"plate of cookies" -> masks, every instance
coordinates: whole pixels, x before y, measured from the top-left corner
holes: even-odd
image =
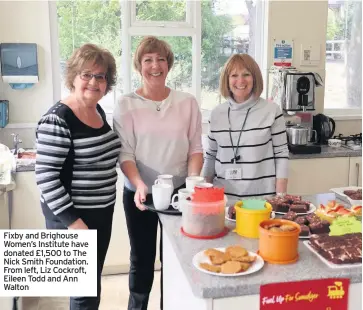
[[[235,245],[224,248],[210,248],[197,253],[193,258],[193,265],[202,272],[213,275],[225,277],[233,277],[250,274],[256,272],[262,268],[264,264],[263,260],[260,256],[253,252],[248,251],[240,245]]]

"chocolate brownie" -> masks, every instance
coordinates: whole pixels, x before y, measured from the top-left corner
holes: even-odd
[[[296,220],[293,220],[297,223],[301,225],[305,225],[309,223],[308,222],[305,216],[300,216],[294,219]]]
[[[307,209],[306,205],[297,204],[293,204],[291,205],[289,210],[297,213],[306,213],[307,211]]]
[[[282,217],[283,219],[293,221],[296,219],[297,215],[295,212],[291,211],[288,212],[284,215]]]
[[[309,236],[310,234],[310,230],[308,226],[304,225],[300,225],[301,231],[299,235],[302,236]]]
[[[319,222],[321,221],[319,217],[316,214],[312,213],[307,215],[306,214],[306,218],[309,223],[314,223]]]
[[[316,222],[314,223],[310,223],[309,226],[310,229],[313,234],[317,234],[328,233],[330,232],[329,227],[330,226],[325,226],[321,223],[323,222]]]
[[[359,263],[362,261],[362,233],[354,233],[341,236],[329,236],[328,234],[314,235],[310,236],[310,245],[315,249],[324,257],[328,260],[336,264]]]
[[[236,212],[234,206],[230,206],[228,209],[228,217],[231,219],[235,220],[236,218]]]

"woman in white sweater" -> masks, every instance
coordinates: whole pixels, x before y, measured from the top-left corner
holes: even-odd
[[[283,115],[278,105],[260,97],[263,89],[263,79],[258,65],[251,56],[244,54],[235,54],[228,60],[223,69],[220,79],[220,93],[227,101],[214,109],[211,114],[205,160],[202,174],[206,177],[208,181],[224,188],[230,203],[243,198],[257,196],[262,197],[286,192],[288,172],[288,150],[285,124]]]
[[[143,85],[134,92],[123,96],[115,108],[114,115],[114,129],[119,135],[122,142],[122,146],[119,160],[122,170],[125,175],[125,184],[123,200],[131,248],[130,261],[129,287],[130,293],[128,310],[147,310],[149,295],[153,282],[158,220],[157,214],[149,211],[145,211],[144,203],[152,203],[151,187],[159,174],[172,174],[175,191],[185,186],[185,177],[193,175],[199,175],[203,164],[203,152],[201,142],[201,115],[197,101],[192,95],[171,89],[165,85],[166,77],[173,64],[174,57],[169,45],[165,42],[154,37],[146,37],[141,42],[134,55],[134,67],[141,74]]]

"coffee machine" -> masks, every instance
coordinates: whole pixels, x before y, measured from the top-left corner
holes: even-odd
[[[273,87],[271,95],[273,100],[279,104],[286,118],[290,115],[296,115],[301,121],[299,125],[287,122],[287,132],[290,152],[301,154],[321,153],[321,146],[314,144],[317,140],[317,135],[313,128],[313,113],[315,110],[315,88],[322,85],[321,77],[317,74],[312,72],[301,72],[291,67],[289,68],[282,68],[275,72]]]

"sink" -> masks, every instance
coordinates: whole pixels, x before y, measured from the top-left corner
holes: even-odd
[[[16,162],[17,170],[18,172],[18,168],[27,169],[27,168],[34,169],[34,167],[36,160],[36,150],[34,149],[20,149],[16,157]]]
[[[18,157],[16,158],[21,159],[35,159],[36,157],[36,152],[30,151],[23,151],[25,152],[18,153]]]

